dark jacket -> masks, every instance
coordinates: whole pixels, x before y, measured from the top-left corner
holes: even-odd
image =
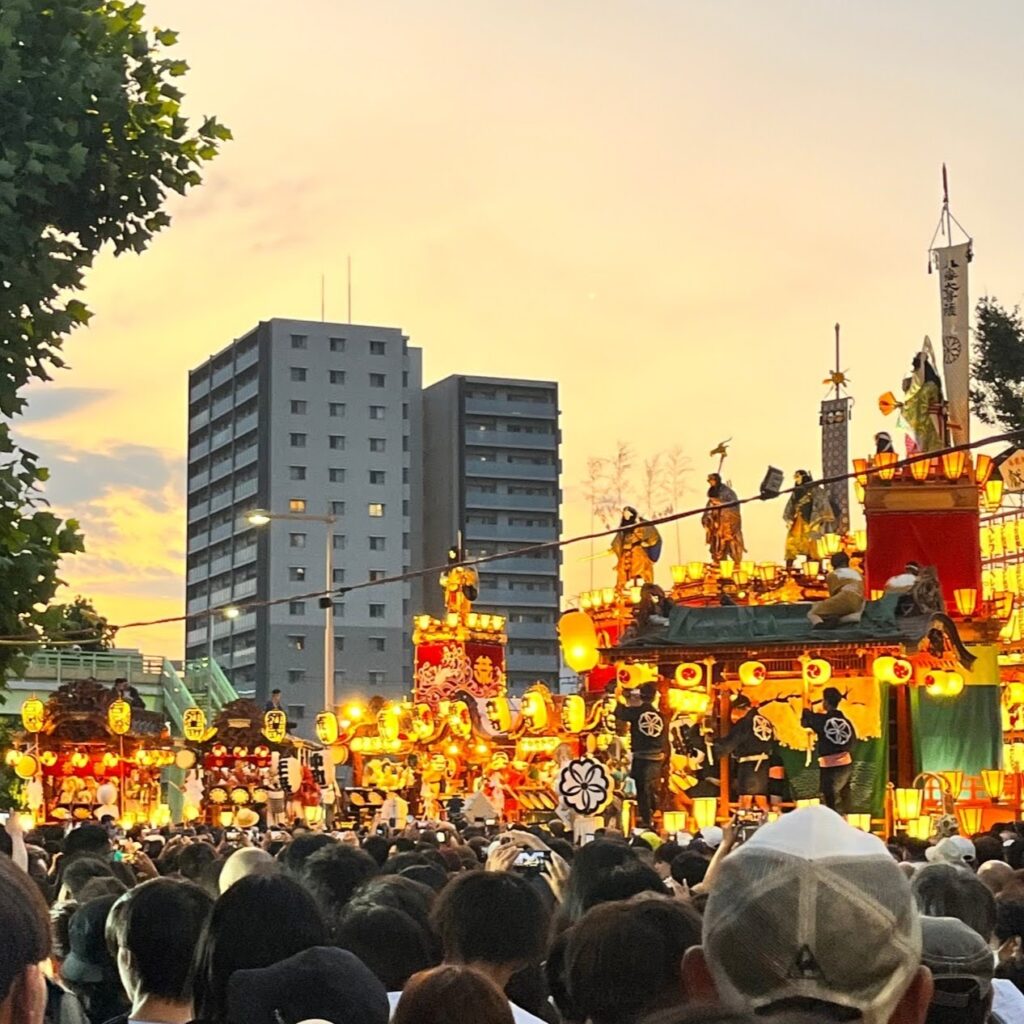
[[[715,752],[720,755],[733,755],[737,757],[756,756],[762,754],[769,754],[774,750],[776,743],[775,731],[770,721],[756,709],[751,709],[732,727],[727,735],[715,743]]]
[[[615,712],[616,720],[629,723],[630,727],[631,749],[634,756],[647,759],[662,758],[666,755],[668,748],[668,731],[664,718],[651,702],[645,701],[638,706],[617,705]]]
[[[827,756],[850,751],[856,742],[857,737],[851,722],[839,709],[820,713],[804,710],[801,717],[801,725],[816,732],[819,756]]]

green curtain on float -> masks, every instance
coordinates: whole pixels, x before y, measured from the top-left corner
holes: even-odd
[[[1000,687],[987,685],[967,685],[957,697],[932,697],[921,687],[912,688],[910,696],[916,771],[962,770],[966,775],[978,775],[982,769],[1001,768],[1002,750]]]
[[[854,769],[851,785],[851,811],[855,813],[870,812],[874,818],[883,816],[888,777],[889,719],[887,711],[889,699],[889,684],[879,684],[881,736],[859,741],[853,749]],[[794,799],[820,797],[819,776],[816,758],[807,766],[805,752],[780,746],[779,750]]]

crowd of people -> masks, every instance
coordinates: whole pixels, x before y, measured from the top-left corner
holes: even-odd
[[[970,839],[952,834],[936,843],[881,839],[856,829],[824,806],[792,812],[755,830],[716,826],[696,835],[600,832],[583,846],[572,845],[560,820],[528,828],[462,827],[431,821],[397,832],[321,834],[303,829],[230,833],[211,827],[140,830],[127,837],[98,824],[23,832],[12,815],[0,840],[0,1024],[296,1024],[307,1021],[356,1024],[734,1024],[862,1021],[866,1024],[1017,1024],[1024,1017],[1024,827],[1011,823]]]

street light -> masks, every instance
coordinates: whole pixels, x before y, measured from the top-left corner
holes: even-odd
[[[320,605],[325,611],[324,638],[324,710],[333,710],[334,702],[334,631],[333,608],[333,527],[337,520],[333,514],[318,515],[298,512],[276,513],[263,509],[253,509],[245,515],[245,521],[253,526],[262,527],[279,520],[284,521],[318,522],[325,524],[326,532],[325,559],[325,596],[320,599]]]
[[[222,614],[227,620],[235,620],[240,614],[240,609],[234,606],[228,606],[218,609],[209,606],[206,611],[207,621],[207,652],[208,670],[212,675],[212,669],[214,662],[214,637],[213,632],[214,622],[218,614]],[[232,655],[232,669],[233,667],[233,653]]]

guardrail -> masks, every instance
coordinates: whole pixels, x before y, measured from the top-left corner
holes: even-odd
[[[142,682],[156,682],[162,670],[163,659],[147,656],[135,651],[125,651],[79,652],[63,651],[40,651],[33,654],[23,674],[26,679],[37,678],[55,679],[59,685],[63,681],[92,677],[104,681],[125,678],[131,683]]]

